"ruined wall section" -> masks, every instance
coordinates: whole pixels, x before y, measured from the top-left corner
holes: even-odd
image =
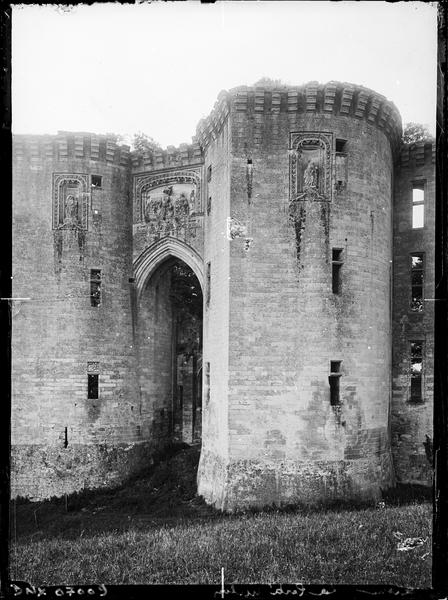
[[[13,296],[30,299],[18,304],[12,327],[13,402],[12,407],[12,494],[40,498],[67,493],[87,487],[103,486],[119,481],[146,460],[147,452],[143,433],[136,377],[129,279],[132,275],[132,234],[129,155],[127,147],[118,147],[113,138],[80,133],[70,134],[61,133],[57,136],[14,136],[13,212]],[[91,306],[91,269],[101,270],[101,297],[99,306]],[[88,399],[88,373],[99,376],[99,398]]]
[[[392,446],[397,477],[399,482],[431,485],[432,478],[431,455],[427,444],[428,437],[432,439],[433,415],[434,273],[435,184],[435,143],[421,142],[403,146],[395,183],[394,225],[393,355]],[[411,396],[411,344],[414,340],[422,342],[422,392],[420,401],[415,401]],[[411,255],[423,252],[423,301],[413,302],[412,290]],[[424,227],[413,228],[412,220],[414,184],[424,189]]]
[[[204,146],[204,161],[206,199],[205,203],[204,288],[203,387],[202,404],[202,449],[198,472],[198,492],[210,503],[222,506],[225,500],[229,444],[228,413],[229,369],[229,347],[236,341],[230,337],[229,290],[230,265],[229,260],[229,241],[227,235],[227,222],[230,211],[230,168],[231,130],[228,120],[228,106],[224,103],[219,109],[216,126],[210,138]]]
[[[392,231],[391,214],[393,151],[397,150],[402,126],[396,108],[375,92],[349,85],[330,83],[323,87],[312,83],[302,88],[272,90],[240,88],[230,91],[231,115],[231,199],[228,216],[230,247],[229,456],[227,467],[227,487],[217,505],[230,511],[236,507],[296,502],[313,503],[340,498],[376,498],[393,480],[388,430],[391,356],[390,279]],[[327,178],[311,193],[305,193],[299,156],[308,137]],[[329,385],[330,361],[341,361],[340,406],[331,406]],[[343,258],[341,294],[332,293],[332,248],[342,249]],[[336,152],[336,139],[345,141],[344,151]]]

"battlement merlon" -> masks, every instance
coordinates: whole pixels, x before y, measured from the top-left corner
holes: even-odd
[[[435,164],[436,156],[436,143],[434,139],[430,139],[408,144],[402,144],[400,156],[400,168],[413,168],[427,164]]]
[[[199,144],[193,139],[193,144],[180,144],[180,147],[169,146],[165,149],[159,149],[149,150],[142,152],[135,151],[131,152],[131,157],[132,169],[134,174],[141,172],[154,172],[167,169],[191,166],[196,166],[203,163],[203,155]]]
[[[54,160],[61,161],[77,159],[82,160],[91,160],[113,164],[129,168],[130,160],[130,147],[126,145],[119,145],[114,135],[97,135],[92,133],[59,131],[56,135],[41,135],[13,134],[13,157],[17,160],[27,160],[34,162]]]
[[[228,91],[221,92],[210,116],[200,121],[197,128],[197,140],[203,149],[219,134],[223,123],[229,112],[244,112],[254,115],[287,113],[292,116],[298,113],[307,114],[314,113],[338,115],[361,119],[385,132],[391,143],[394,155],[398,157],[401,146],[402,124],[400,113],[394,104],[381,95],[367,88],[353,84],[333,81],[323,84],[314,81],[300,86],[239,86]]]

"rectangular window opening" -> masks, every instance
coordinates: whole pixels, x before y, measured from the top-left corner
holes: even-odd
[[[412,228],[415,229],[424,227],[424,206],[425,198],[424,183],[417,183],[413,185],[412,194]]]
[[[207,182],[209,182],[211,181],[212,173],[212,165],[209,165],[207,169]]]
[[[423,312],[424,306],[424,253],[413,253],[411,256],[411,298],[410,309],[414,312]]]
[[[88,399],[98,399],[99,395],[99,374],[93,373],[88,373]]]
[[[331,406],[337,406],[341,404],[340,397],[340,379],[342,374],[341,371],[341,361],[330,361],[330,373],[329,377],[330,393],[330,402]]]
[[[341,294],[341,273],[343,262],[343,249],[337,248],[332,248],[332,292],[335,294]]]
[[[90,298],[91,306],[95,307],[99,307],[101,304],[101,270],[97,269],[90,269]]]
[[[91,187],[94,188],[101,188],[102,186],[102,176],[96,175],[91,175]]]
[[[206,302],[207,306],[209,306],[211,297],[211,263],[209,262],[207,263],[206,272]]]
[[[336,153],[345,153],[346,151],[347,140],[341,139],[336,139]]]
[[[409,401],[415,403],[423,401],[423,392],[422,388],[423,380],[423,342],[418,340],[410,341],[410,392]]]

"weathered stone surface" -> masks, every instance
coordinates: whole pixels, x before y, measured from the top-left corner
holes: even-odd
[[[396,480],[429,483],[430,471],[424,443],[432,430],[432,373],[434,174],[432,144],[400,149],[401,123],[397,108],[375,92],[350,84],[331,82],[325,86],[312,82],[306,86],[272,89],[241,87],[221,94],[210,116],[200,122],[193,145],[132,155],[108,136],[61,133],[57,136],[14,136],[14,168],[13,297],[30,298],[13,306],[12,494],[40,498],[118,482],[148,462],[182,430],[185,439],[193,437],[191,400],[177,417],[173,310],[168,267],[173,259],[182,260],[193,270],[203,291],[202,450],[198,473],[198,492],[209,502],[225,510],[270,504],[314,503],[341,498],[375,498]],[[424,403],[409,404],[409,340],[424,338]],[[409,313],[410,282],[409,254],[416,251],[425,253],[425,308],[422,314]],[[412,231],[410,190],[414,181],[426,181],[426,221],[424,229]],[[90,306],[90,269],[101,269],[101,306]],[[88,363],[98,363],[99,398],[87,398]],[[331,400],[329,379],[332,361],[338,361],[339,403]],[[339,294],[332,291],[333,248],[342,258]]]

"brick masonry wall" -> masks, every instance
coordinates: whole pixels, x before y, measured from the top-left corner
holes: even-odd
[[[229,212],[230,178],[230,128],[226,123],[220,134],[208,147],[205,153],[205,170],[212,164],[211,179],[207,186],[206,198],[211,200],[209,214],[205,211],[205,230],[204,265],[211,263],[210,302],[207,307],[207,281],[205,282],[204,301],[203,374],[203,397],[202,448],[198,472],[198,493],[211,503],[222,504],[226,488],[226,467],[228,456],[228,388],[229,366],[229,345],[234,342],[229,337],[229,242],[226,235],[227,219]],[[208,377],[207,373],[207,364],[211,365]]]
[[[380,489],[393,484],[388,428],[391,361],[391,335],[390,306],[392,155],[388,137],[364,121],[346,116],[254,113],[250,110],[233,113],[232,130],[231,216],[247,226],[247,236],[253,240],[248,251],[244,236],[235,238],[230,245],[229,460],[227,487],[221,507],[231,510],[237,506],[292,502],[312,503],[331,498],[379,497]],[[338,195],[334,192],[332,203],[306,201],[299,257],[293,228],[288,218],[289,170],[289,132],[324,131],[347,141],[347,179],[345,191]],[[331,407],[328,378],[331,360],[342,360],[341,408]],[[341,295],[337,297],[331,291],[331,247],[344,248]],[[252,159],[253,177],[252,201],[248,202],[247,159]]]
[[[432,143],[404,146],[395,182],[394,223],[393,350],[392,443],[393,456],[398,481],[406,483],[431,484],[432,469],[425,451],[426,436],[433,437],[433,356],[434,299],[434,238],[435,216],[435,181],[434,148]],[[410,340],[420,340],[424,341],[423,362],[423,403],[410,402]],[[410,255],[415,252],[423,252],[425,265],[424,278],[424,300],[422,312],[411,312],[411,282]],[[412,190],[414,182],[425,182],[425,223],[423,228],[412,230]]]
[[[136,464],[131,454],[143,455],[148,440],[143,437],[136,376],[129,279],[132,275],[132,228],[128,169],[125,150],[117,148],[113,140],[84,135],[63,135],[57,136],[15,137],[13,192],[13,296],[31,298],[22,304],[13,319],[12,363],[13,379],[12,426],[12,494],[41,498],[55,493],[75,491],[86,486],[105,485],[121,480],[126,470],[132,471]],[[52,173],[83,174],[88,178],[87,201],[88,231],[52,230]],[[90,305],[90,272],[92,268],[102,270],[102,303],[98,308]],[[99,362],[99,398],[95,400],[87,398],[87,362]],[[89,177],[94,174],[102,176],[102,189],[91,188]],[[111,461],[109,450],[116,456]]]

